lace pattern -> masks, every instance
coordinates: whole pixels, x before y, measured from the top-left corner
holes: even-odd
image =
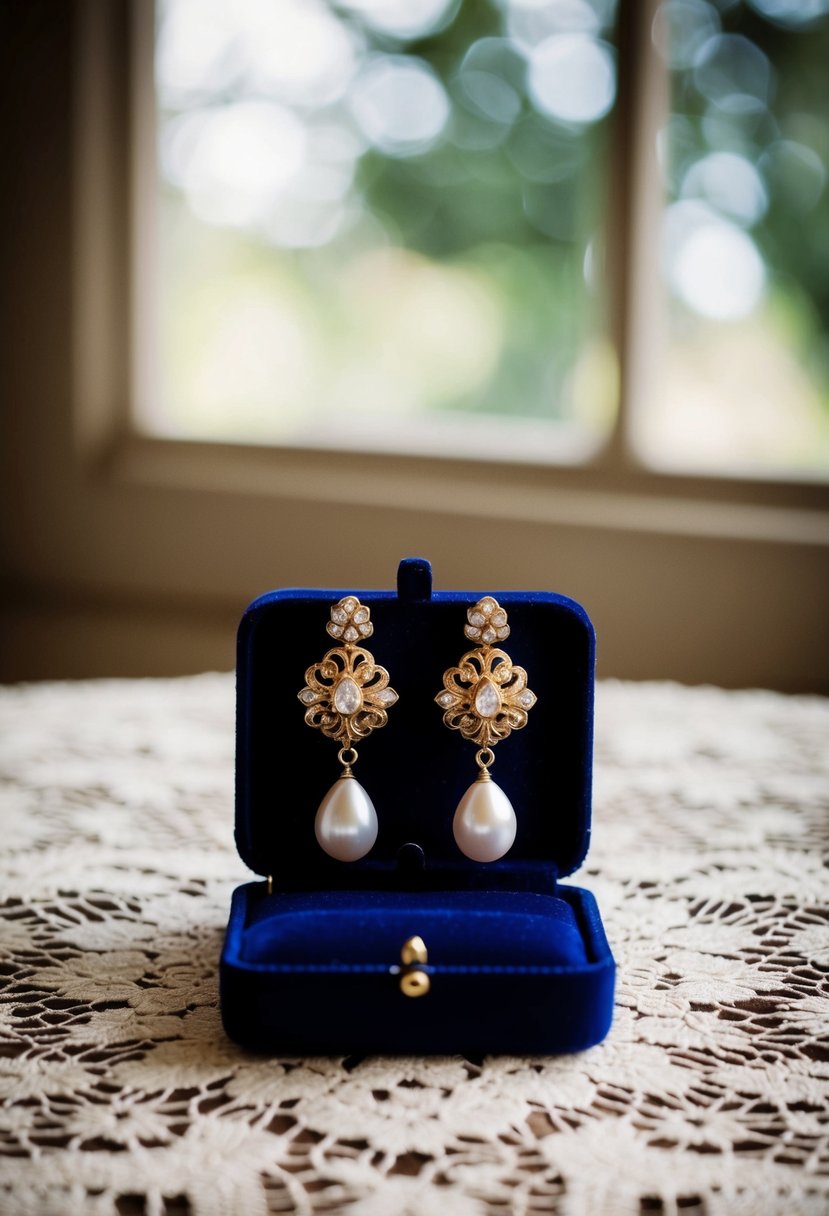
[[[614,1026],[605,1044],[579,1055],[557,1058],[256,1059],[225,1040],[217,1008],[217,962],[232,888],[248,876],[232,847],[233,685],[228,675],[178,680],[49,684],[0,690],[0,837],[2,885],[0,945],[0,1212],[21,1216],[224,1216],[347,1211],[355,1216],[479,1216],[549,1212],[570,1216],[822,1214],[829,1210],[829,942],[825,856],[829,783],[829,702],[766,693],[606,682],[599,690],[594,845],[578,880],[596,893],[620,969]]]

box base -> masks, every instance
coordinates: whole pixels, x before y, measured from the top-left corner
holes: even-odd
[[[553,895],[501,892],[314,892],[268,895],[265,884],[257,881],[236,889],[220,967],[222,1016],[228,1036],[250,1050],[282,1054],[547,1054],[581,1050],[602,1040],[611,1024],[615,969],[594,897],[579,887],[558,885]],[[416,932],[428,946],[428,993],[413,999],[401,990],[400,948]]]

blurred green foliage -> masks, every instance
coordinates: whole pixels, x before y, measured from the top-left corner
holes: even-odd
[[[586,121],[570,121],[545,102],[530,78],[538,51],[554,38],[590,41],[613,63],[615,3],[599,0],[529,5],[510,0],[469,0],[446,9],[446,21],[431,33],[407,38],[378,26],[379,5],[341,1],[324,10],[347,33],[363,64],[409,61],[440,82],[450,115],[439,137],[396,147],[362,134],[343,219],[320,239],[282,240],[267,211],[247,222],[218,220],[189,178],[202,135],[182,132],[184,119],[208,123],[220,111],[264,94],[248,72],[224,10],[228,44],[220,64],[221,86],[211,91],[210,63],[188,94],[160,85],[162,164],[167,166],[162,239],[164,278],[162,426],[211,434],[281,438],[325,428],[333,415],[364,409],[386,414],[446,411],[566,421],[598,436],[608,430],[616,403],[617,376],[607,337],[604,255],[613,113],[599,107]],[[671,112],[663,155],[668,203],[677,205],[733,242],[743,261],[760,254],[756,296],[721,302],[693,277],[693,263],[670,277],[673,349],[729,341],[729,329],[757,316],[761,343],[771,338],[808,368],[811,395],[829,415],[829,19],[814,0],[815,19],[804,21],[802,6],[781,1],[667,0],[654,31],[671,63]],[[292,110],[310,132],[322,121],[355,131],[355,108],[346,95],[316,106],[305,99]],[[781,459],[809,462],[808,439],[810,423]],[[181,0],[165,0],[160,19],[171,26]],[[816,419],[814,434],[829,458],[829,431]],[[267,299],[273,299],[274,349],[268,348]],[[239,188],[211,163],[218,190]],[[460,345],[477,345],[482,373]],[[286,110],[278,80],[271,103]],[[661,235],[653,233],[653,257],[662,257]],[[265,346],[250,337],[261,320]],[[331,217],[345,204],[340,196],[330,202]],[[382,251],[406,252],[378,263]],[[288,202],[302,214],[303,197]]]

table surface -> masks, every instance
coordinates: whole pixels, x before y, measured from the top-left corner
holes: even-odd
[[[605,1044],[569,1057],[262,1059],[245,1053],[224,1038],[217,1006],[217,962],[232,888],[248,877],[232,843],[233,677],[207,675],[188,679],[31,685],[0,690],[0,896],[0,1211],[18,1216],[184,1216],[225,1216],[348,1211],[356,1216],[485,1216],[508,1213],[616,1214],[825,1214],[829,1208],[829,922],[825,852],[829,787],[829,701],[659,684],[605,683],[599,687],[594,845],[578,880],[596,893],[620,970],[614,1024]]]

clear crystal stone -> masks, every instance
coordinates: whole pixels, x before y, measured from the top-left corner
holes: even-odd
[[[339,605],[332,608],[330,613],[332,621],[342,624],[348,619],[348,615]]]
[[[478,610],[488,617],[492,614],[496,607],[496,601],[490,597],[483,598],[477,606]]]
[[[299,693],[299,698],[304,704],[309,705],[315,701],[316,695],[310,688],[305,688]]]
[[[518,696],[518,701],[521,706],[526,709],[530,709],[535,704],[536,698],[534,693],[528,689],[526,689]]]
[[[357,630],[353,626],[349,626],[349,627],[345,629],[343,636],[346,641],[352,641],[357,640],[358,636],[359,636]]]
[[[359,631],[362,636],[366,637],[370,636],[373,632],[373,627],[371,623],[363,623],[359,625]],[[356,614],[355,617],[356,620]]]
[[[485,618],[482,613],[476,611],[471,613],[469,616],[469,620],[471,624],[479,627],[485,623]]]
[[[509,626],[503,626],[498,628],[496,632],[498,640],[504,641],[510,634],[510,630]]]
[[[335,690],[333,701],[334,707],[338,713],[347,716],[354,714],[362,706],[362,693],[353,679],[349,676],[345,676],[340,679]]]
[[[332,623],[328,625],[328,633],[335,637],[339,637],[342,635],[343,631],[342,625]]]
[[[455,698],[452,693],[444,692],[439,696],[439,703],[447,708],[455,702]]]
[[[350,616],[353,611],[354,611],[357,601],[349,597],[341,602],[342,609]]]
[[[506,612],[500,608],[492,614],[492,624],[497,627],[501,627],[505,625],[507,619]]]
[[[369,610],[365,606],[361,606],[353,613],[353,619],[356,624],[360,624],[368,621],[369,617]]]
[[[465,626],[464,632],[466,636],[471,639],[476,640],[480,638],[480,629],[470,624]]]
[[[487,719],[495,717],[501,708],[501,701],[498,689],[487,679],[483,679],[476,690],[474,701],[474,708],[480,717]]]
[[[377,694],[376,698],[383,706],[389,706],[395,703],[398,699],[398,695],[392,688],[385,688]]]
[[[497,639],[495,630],[490,627],[488,627],[483,630],[482,639],[485,643],[490,643]]]

